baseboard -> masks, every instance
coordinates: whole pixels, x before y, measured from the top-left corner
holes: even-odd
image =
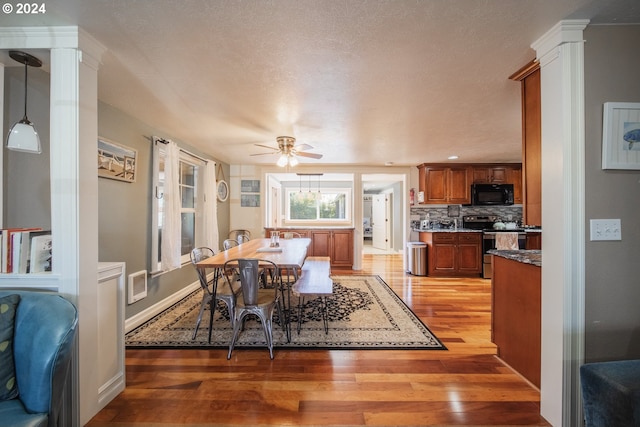
[[[175,293],[140,312],[125,320],[124,328],[126,333],[134,329],[150,319],[164,310],[170,307],[188,295],[200,288],[199,281],[196,281]]]

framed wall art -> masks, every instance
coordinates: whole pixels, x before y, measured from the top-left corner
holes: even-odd
[[[640,103],[626,103],[608,102],[604,103],[603,120],[603,138],[602,169],[640,170]]]
[[[241,207],[260,207],[260,195],[258,194],[241,194]]]
[[[259,193],[260,191],[260,180],[241,180],[241,192],[246,193]]]
[[[137,150],[121,145],[107,139],[98,137],[98,176],[100,177],[129,182],[135,182],[136,176],[136,170]]]

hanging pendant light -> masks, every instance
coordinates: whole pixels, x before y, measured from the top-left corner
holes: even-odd
[[[41,153],[41,146],[38,134],[32,122],[27,119],[27,70],[29,66],[38,67],[42,67],[42,62],[37,58],[27,53],[19,51],[10,51],[9,54],[11,58],[25,65],[25,77],[24,82],[25,86],[24,97],[24,117],[12,126],[8,134],[6,144],[7,148],[11,150],[35,153]]]

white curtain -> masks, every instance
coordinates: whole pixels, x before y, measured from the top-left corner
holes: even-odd
[[[216,170],[216,164],[212,161],[208,161],[205,166],[204,195],[205,200],[204,204],[203,221],[203,233],[205,246],[213,249],[216,253],[219,252],[219,236],[217,218],[217,195]]]
[[[181,267],[181,250],[180,246],[181,238],[181,203],[179,187],[179,166],[180,150],[175,142],[169,141],[166,145],[164,164],[164,190],[163,197],[164,201],[162,234],[161,253],[161,267],[163,271],[168,271]]]

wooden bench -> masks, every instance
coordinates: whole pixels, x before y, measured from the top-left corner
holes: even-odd
[[[330,257],[307,257],[302,267],[300,275],[292,288],[293,293],[298,296],[298,319],[297,332],[300,333],[303,313],[303,306],[305,297],[321,297],[321,311],[325,333],[328,333],[328,313],[326,297],[333,294],[333,282],[330,276]]]

